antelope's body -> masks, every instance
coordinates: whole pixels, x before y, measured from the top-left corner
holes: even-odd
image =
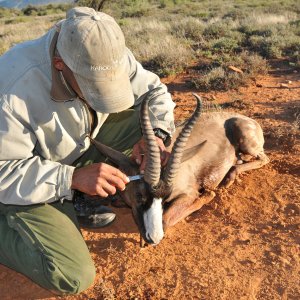
[[[245,116],[236,113],[226,112],[210,112],[208,113],[202,113],[200,118],[195,124],[185,148],[190,149],[199,144],[200,141],[206,141],[204,145],[200,148],[194,156],[181,163],[179,171],[174,180],[172,192],[166,200],[166,203],[170,203],[164,214],[164,223],[165,228],[173,225],[194,211],[201,208],[204,204],[212,200],[215,195],[213,191],[217,188],[223,180],[226,187],[233,183],[236,175],[244,171],[261,167],[270,161],[264,153],[264,139],[262,130],[259,124],[254,120]],[[182,128],[178,128],[174,136],[176,139]],[[248,158],[255,158],[256,160],[249,162]],[[242,161],[241,156],[247,158],[247,161]]]
[[[228,186],[233,183],[236,175],[244,171],[259,168],[270,161],[264,153],[264,141],[262,129],[258,123],[252,119],[239,114],[227,112],[213,112],[201,114],[201,102],[199,97],[195,95],[197,99],[197,107],[193,115],[184,126],[177,129],[173,137],[172,151],[167,165],[162,171],[160,164],[160,154],[148,116],[148,103],[152,97],[146,97],[142,104],[141,111],[141,125],[148,152],[148,157],[143,180],[131,182],[121,196],[132,209],[134,218],[145,241],[152,244],[158,244],[163,237],[166,229],[200,208],[214,198],[215,194],[213,190],[217,188],[222,181]],[[93,141],[98,149],[118,165],[122,171],[128,175],[135,175],[139,173],[139,166],[122,154],[102,144]]]
[[[264,140],[261,128],[257,122],[245,116],[233,113],[225,112],[213,112],[211,113],[202,113],[201,117],[194,126],[193,130],[185,148],[192,148],[202,141],[206,141],[202,148],[191,158],[181,163],[180,169],[175,179],[174,188],[172,195],[177,191],[188,191],[190,184],[209,189],[215,189],[224,178],[232,166],[235,165],[238,159],[237,155],[240,153],[247,154],[256,157],[264,152],[263,148]],[[237,126],[246,137],[238,135]],[[178,128],[174,136],[175,139],[182,128]]]

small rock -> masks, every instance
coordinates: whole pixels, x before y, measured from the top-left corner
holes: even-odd
[[[231,215],[235,212],[233,208],[231,207],[230,207],[226,209],[225,212],[227,215]]]
[[[245,232],[241,231],[240,233],[239,231],[238,237],[241,242],[248,244],[250,243],[250,236],[248,232]]]
[[[285,83],[281,83],[280,86],[280,88],[288,88],[290,87],[286,84]]]
[[[243,164],[243,160],[237,160],[236,164],[239,165]]]
[[[279,260],[283,263],[287,265],[290,265],[291,264],[289,260],[281,256],[278,256]]]
[[[292,84],[292,81],[291,80],[287,80],[286,83],[288,84]]]
[[[279,245],[279,248],[281,252],[284,252],[286,249],[286,247],[282,245]]]
[[[208,287],[208,284],[204,282],[201,282],[199,283],[201,287]]]
[[[218,205],[216,202],[214,202],[210,204],[211,208],[213,209],[217,209]]]
[[[296,70],[294,70],[293,73],[298,73],[298,71]]]
[[[258,262],[257,261],[255,258],[249,258],[249,262],[254,263],[254,264]]]
[[[233,71],[238,73],[243,74],[243,71],[240,69],[233,66],[229,66],[228,68]]]

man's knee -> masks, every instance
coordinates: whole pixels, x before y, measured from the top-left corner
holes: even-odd
[[[0,262],[17,271],[24,274],[43,287],[52,291],[58,294],[74,294],[79,293],[86,289],[92,284],[95,277],[95,269],[90,254],[81,234],[67,214],[67,208],[73,209],[70,203],[65,203],[64,206],[54,205],[42,205],[31,208],[14,208],[4,216],[0,215],[0,235],[2,239],[0,245]]]
[[[55,262],[51,259],[44,259],[44,265],[45,275],[50,285],[46,287],[53,292],[60,295],[67,294],[76,294],[80,293],[90,287],[93,283],[96,275],[95,268],[93,264],[90,259],[85,260],[87,261],[82,260],[81,263],[74,262],[73,266],[65,265],[62,261],[61,263]]]

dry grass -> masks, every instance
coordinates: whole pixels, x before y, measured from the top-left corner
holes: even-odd
[[[193,52],[188,43],[183,39],[177,38],[171,34],[170,25],[169,23],[157,20],[150,20],[147,18],[141,19],[134,19],[128,20],[122,27],[127,40],[127,43],[129,47],[134,53],[137,59],[142,62],[144,66],[151,70],[155,71],[158,75],[163,76],[182,71],[193,59]]]
[[[272,58],[289,57],[292,66],[299,67],[300,58],[300,5],[292,0],[287,0],[280,3],[275,0],[233,1],[209,0],[196,1],[187,0],[116,0],[105,2],[104,11],[115,17],[120,24],[125,34],[128,47],[132,50],[138,60],[147,68],[162,76],[178,73],[192,65],[198,64],[197,76],[194,83],[196,87],[203,90],[235,88],[246,83],[249,78],[261,74],[265,74],[267,70],[267,59]],[[63,18],[63,14],[48,16],[25,16],[13,10],[10,14],[2,10],[0,16],[0,54],[7,50],[15,44],[25,40],[33,39],[41,35],[51,27],[58,19]],[[238,74],[227,71],[230,64],[243,70],[244,74]]]
[[[288,24],[292,21],[294,21],[298,19],[297,13],[293,12],[284,12],[281,14],[261,13],[253,13],[240,22],[242,26],[243,25],[251,25],[256,24],[254,25],[264,26],[278,24]]]
[[[5,24],[7,21],[7,19],[0,19],[0,55],[16,44],[27,40],[31,40],[39,37],[42,35],[54,25],[57,20],[61,19],[65,15],[61,14],[59,15],[48,16],[38,17],[22,17],[22,21],[20,23],[10,24]]]

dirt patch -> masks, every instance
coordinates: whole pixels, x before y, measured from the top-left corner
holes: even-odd
[[[258,78],[247,87],[224,93],[198,93],[207,101],[219,105],[227,103],[227,109],[238,111],[254,118],[261,124],[265,133],[265,149],[271,161],[267,166],[241,175],[236,183],[227,189],[221,188],[212,202],[168,231],[165,238],[158,246],[140,248],[138,231],[132,219],[130,209],[116,209],[117,221],[110,227],[99,230],[83,230],[83,235],[92,254],[97,270],[97,276],[94,286],[79,296],[57,297],[39,287],[23,276],[0,265],[0,289],[1,299],[237,299],[300,299],[299,277],[300,231],[300,160],[299,129],[297,121],[297,113],[300,107],[300,75],[289,69],[273,69],[269,76]],[[191,89],[189,74],[184,74],[179,77],[165,79],[177,105],[175,112],[177,121],[188,117],[193,110],[195,103],[191,92],[197,92]],[[280,83],[290,82],[287,89],[280,87]]]

